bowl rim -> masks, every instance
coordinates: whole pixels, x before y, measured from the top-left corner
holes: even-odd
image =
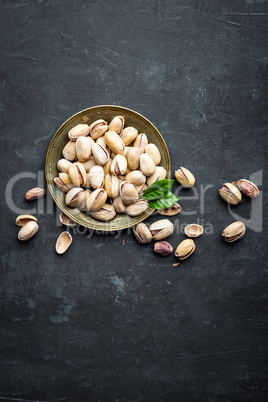
[[[129,108],[123,106],[113,105],[97,105],[79,111],[71,116],[61,124],[51,139],[47,149],[45,161],[45,174],[47,186],[52,197],[52,198],[60,210],[70,218],[80,225],[88,228],[94,230],[104,232],[111,232],[125,229],[130,228],[148,218],[155,210],[152,208],[148,207],[146,211],[134,218],[140,218],[131,224],[127,223],[117,228],[110,228],[109,225],[110,221],[108,222],[100,222],[107,225],[100,229],[92,227],[92,225],[87,225],[78,218],[74,216],[66,209],[61,206],[54,192],[50,189],[48,166],[49,162],[50,154],[53,148],[54,143],[59,134],[69,123],[73,119],[81,114],[86,113],[99,108],[113,108],[120,109],[123,111],[128,111],[147,121],[153,128],[157,133],[162,141],[165,150],[168,156],[167,161],[167,178],[170,179],[171,168],[170,157],[168,148],[165,141],[163,137],[159,131],[151,121],[141,114]],[[146,214],[143,216],[141,215]]]

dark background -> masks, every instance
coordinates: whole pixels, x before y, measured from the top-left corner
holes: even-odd
[[[268,3],[263,0],[216,1],[186,0],[91,1],[0,0],[1,54],[1,257],[1,373],[0,400],[29,401],[256,401],[265,399],[267,378],[265,329],[265,269],[267,265],[267,244],[264,194],[252,202],[245,199],[231,211],[247,219],[255,211],[243,239],[233,244],[226,244],[221,236],[222,229],[236,219],[217,193],[224,182],[247,178],[254,174],[262,191],[265,183],[267,160],[267,29]],[[54,251],[55,240],[64,228],[59,226],[56,208],[51,211],[51,199],[49,194],[39,203],[26,204],[23,196],[27,190],[42,183],[46,150],[54,133],[65,120],[78,111],[98,104],[113,104],[128,107],[142,114],[154,123],[164,137],[169,148],[173,171],[180,166],[188,167],[196,177],[196,192],[180,190],[182,212],[172,219],[177,229],[168,240],[175,248],[184,237],[181,225],[198,221],[211,231],[196,240],[197,250],[189,259],[174,268],[175,256],[160,258],[153,253],[153,245],[139,246],[130,230],[108,235],[92,233],[81,228],[71,230],[74,242],[66,254],[59,256]],[[38,207],[39,233],[25,244],[18,241],[15,219],[18,214],[4,194],[8,184],[19,172],[23,175],[13,186],[12,199],[17,208],[28,210]],[[204,195],[204,211],[200,202],[201,186],[211,185]],[[157,214],[147,221],[157,220]]]

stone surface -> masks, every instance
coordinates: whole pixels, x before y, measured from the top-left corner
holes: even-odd
[[[235,0],[231,2],[190,0],[128,1],[37,0],[19,1],[1,0],[0,10],[2,50],[1,55],[1,155],[3,191],[1,197],[1,379],[0,400],[74,401],[255,401],[265,399],[267,375],[265,336],[267,242],[265,238],[264,187],[267,162],[267,1]],[[180,166],[188,167],[197,178],[194,190],[180,190],[176,183],[174,190],[180,196],[181,214],[170,218],[175,225],[174,234],[168,238],[174,249],[184,237],[183,225],[195,223],[204,224],[205,234],[196,240],[196,252],[176,268],[174,254],[162,259],[153,252],[153,244],[140,246],[129,230],[109,235],[93,233],[80,227],[70,229],[74,241],[65,255],[58,256],[54,250],[57,237],[65,229],[59,224],[57,211],[48,194],[39,202],[26,203],[24,193],[35,185],[42,186],[46,150],[53,134],[66,119],[80,110],[100,104],[114,104],[128,107],[142,114],[154,123],[164,137],[169,147],[173,171]],[[254,180],[261,190],[260,197],[252,201],[245,199],[230,211],[217,192],[224,182],[241,179]],[[37,215],[40,229],[37,235],[25,244],[18,241],[15,219],[20,212]],[[245,238],[233,244],[226,244],[221,236],[222,228],[241,217],[248,219]],[[155,214],[148,223],[160,218]]]

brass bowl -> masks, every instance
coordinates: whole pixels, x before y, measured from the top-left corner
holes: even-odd
[[[69,130],[76,125],[82,123],[86,123],[90,124],[96,120],[101,118],[109,123],[115,116],[120,115],[125,118],[125,127],[132,126],[138,129],[139,133],[146,133],[149,143],[151,142],[158,146],[161,156],[161,162],[159,166],[163,166],[167,171],[167,178],[170,178],[170,158],[167,146],[162,136],[153,124],[143,116],[132,110],[124,107],[111,105],[102,105],[89,108],[79,112],[72,116],[61,125],[54,135],[49,145],[46,156],[45,171],[47,185],[52,197],[60,209],[69,217],[79,224],[92,229],[103,231],[112,231],[119,230],[130,227],[139,223],[146,219],[154,210],[149,208],[143,213],[136,217],[130,217],[125,214],[117,214],[115,218],[108,222],[97,221],[88,214],[81,212],[79,208],[71,208],[66,206],[65,201],[65,193],[59,190],[52,179],[58,176],[57,161],[62,158],[62,151],[64,147],[69,140],[67,135]]]

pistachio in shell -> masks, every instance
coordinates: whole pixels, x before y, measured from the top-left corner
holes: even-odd
[[[134,217],[135,217],[141,214],[146,211],[146,210],[149,206],[148,202],[147,200],[139,199],[139,200],[132,204],[127,206],[126,208],[126,212],[129,216]]]
[[[31,220],[26,223],[26,224],[22,226],[18,234],[18,239],[21,241],[27,241],[36,234],[39,228],[39,227],[36,221],[35,220]]]
[[[62,154],[65,159],[70,161],[74,161],[76,158],[76,143],[72,141],[69,141],[64,147],[62,151]]]
[[[71,164],[71,162],[65,159],[60,159],[57,163],[57,168],[59,171],[60,172],[64,173],[68,173],[68,169]]]
[[[136,128],[129,126],[124,129],[120,135],[121,138],[125,145],[126,146],[127,146],[133,142],[137,137],[138,135],[138,131]]]
[[[120,116],[115,116],[110,123],[109,126],[108,130],[116,132],[118,134],[120,134],[122,131],[124,127],[125,121],[124,117]]]
[[[130,183],[126,181],[125,181],[120,184],[120,195],[125,205],[130,205],[135,203],[139,198],[138,193],[133,184]]]
[[[104,181],[104,170],[102,166],[96,165],[92,167],[89,172],[89,180],[91,184],[91,188],[92,187],[95,189],[102,187],[103,187]]]
[[[198,237],[203,234],[203,227],[201,225],[197,224],[190,224],[185,227],[184,231],[187,236],[192,238],[193,237]]]
[[[161,161],[161,156],[160,152],[158,148],[155,144],[151,143],[145,147],[145,153],[149,155],[153,161],[155,165],[159,165],[159,164]]]
[[[116,154],[121,154],[125,149],[125,145],[121,138],[116,132],[112,131],[107,131],[105,134],[105,141],[107,145],[111,150],[113,152]]]
[[[78,187],[83,186],[85,185],[86,181],[86,172],[85,168],[83,164],[79,162],[75,163],[73,163],[68,169],[68,174],[70,179],[74,186]]]
[[[143,223],[139,223],[136,227],[133,227],[133,233],[139,243],[144,244],[150,243],[152,240],[152,235],[149,229],[146,224],[142,222]]]
[[[176,249],[175,254],[175,256],[179,258],[181,260],[183,260],[187,258],[194,252],[196,247],[194,241],[191,239],[185,239],[180,243]]]
[[[117,214],[118,213],[125,213],[126,211],[126,205],[124,204],[122,199],[121,196],[119,196],[117,197],[112,199],[111,202]]]
[[[94,157],[96,164],[103,166],[104,165],[108,162],[109,158],[109,154],[106,148],[105,148],[100,144],[95,143],[92,147],[92,153]]]
[[[72,141],[75,142],[79,137],[83,136],[87,136],[89,132],[89,126],[86,124],[78,124],[70,130],[69,130],[68,134],[68,138]]]
[[[139,186],[144,185],[146,181],[146,177],[142,172],[138,170],[135,170],[130,172],[125,176],[125,180],[134,185],[135,186]]]
[[[173,223],[167,219],[162,219],[155,222],[150,225],[150,230],[154,240],[160,240],[164,239],[173,233],[174,227],[173,228]]]
[[[84,199],[80,206],[81,211],[83,212],[87,212],[87,206],[86,208],[88,198],[92,192],[91,190],[87,189],[84,192]]]
[[[91,138],[96,139],[102,136],[108,129],[108,127],[107,122],[102,119],[99,119],[95,121],[89,126],[89,133],[91,137]]]
[[[246,229],[245,225],[243,222],[239,221],[236,221],[229,225],[223,230],[222,235],[227,242],[233,242],[240,239],[245,235]]]
[[[136,170],[139,168],[140,162],[140,154],[138,149],[134,147],[130,147],[127,152],[126,159],[127,157],[128,167],[131,171]]]
[[[89,172],[92,167],[96,165],[96,162],[93,156],[90,156],[90,157],[87,161],[83,162],[83,165],[87,173]]]
[[[63,192],[68,192],[70,189],[74,187],[73,182],[72,184],[69,176],[68,173],[59,173],[59,177],[54,178],[54,182],[60,190],[65,191]]]
[[[79,137],[76,142],[76,149],[77,159],[81,162],[85,162],[90,158],[92,150],[92,145],[94,144],[94,140],[90,137],[86,136],[88,137]]]
[[[65,253],[70,246],[72,242],[72,237],[70,233],[66,231],[65,231],[61,233],[56,242],[55,249],[58,254],[62,254]]]
[[[142,173],[146,176],[152,176],[154,173],[156,169],[155,165],[152,159],[148,154],[144,153],[143,152],[140,156],[140,169]]]
[[[225,183],[221,189],[220,188],[219,193],[222,199],[226,201],[228,203],[232,205],[236,205],[241,201],[242,197],[242,196],[239,190],[233,184],[229,183]]]
[[[126,158],[122,155],[116,155],[112,161],[111,165],[110,170],[113,175],[123,175],[126,173],[127,167],[127,162]]]
[[[183,167],[180,167],[179,169],[175,171],[175,177],[178,182],[185,188],[189,188],[195,185],[195,178],[191,172],[187,169]]]
[[[167,174],[166,169],[160,166],[156,166],[155,169],[155,171],[153,175],[147,178],[147,185],[149,186],[155,182],[155,181],[165,179],[165,178]]]
[[[105,176],[104,183],[104,187],[109,197],[114,198],[115,198],[119,196],[119,181],[116,175],[109,174]]]
[[[138,149],[140,154],[144,153],[145,149],[145,148],[148,144],[148,139],[145,133],[142,133],[138,135],[134,142],[134,147]]]
[[[97,189],[92,192],[89,196],[87,200],[86,206],[86,210],[92,212],[98,211],[105,203],[107,199],[107,193],[104,189],[100,188],[102,189]]]
[[[74,208],[78,206],[83,202],[85,194],[83,189],[78,187],[73,187],[66,195],[65,202],[67,206]]]
[[[92,210],[90,213],[91,216],[96,219],[102,221],[109,221],[113,219],[115,217],[116,213],[114,208],[112,205],[105,203],[99,210],[94,212]]]

